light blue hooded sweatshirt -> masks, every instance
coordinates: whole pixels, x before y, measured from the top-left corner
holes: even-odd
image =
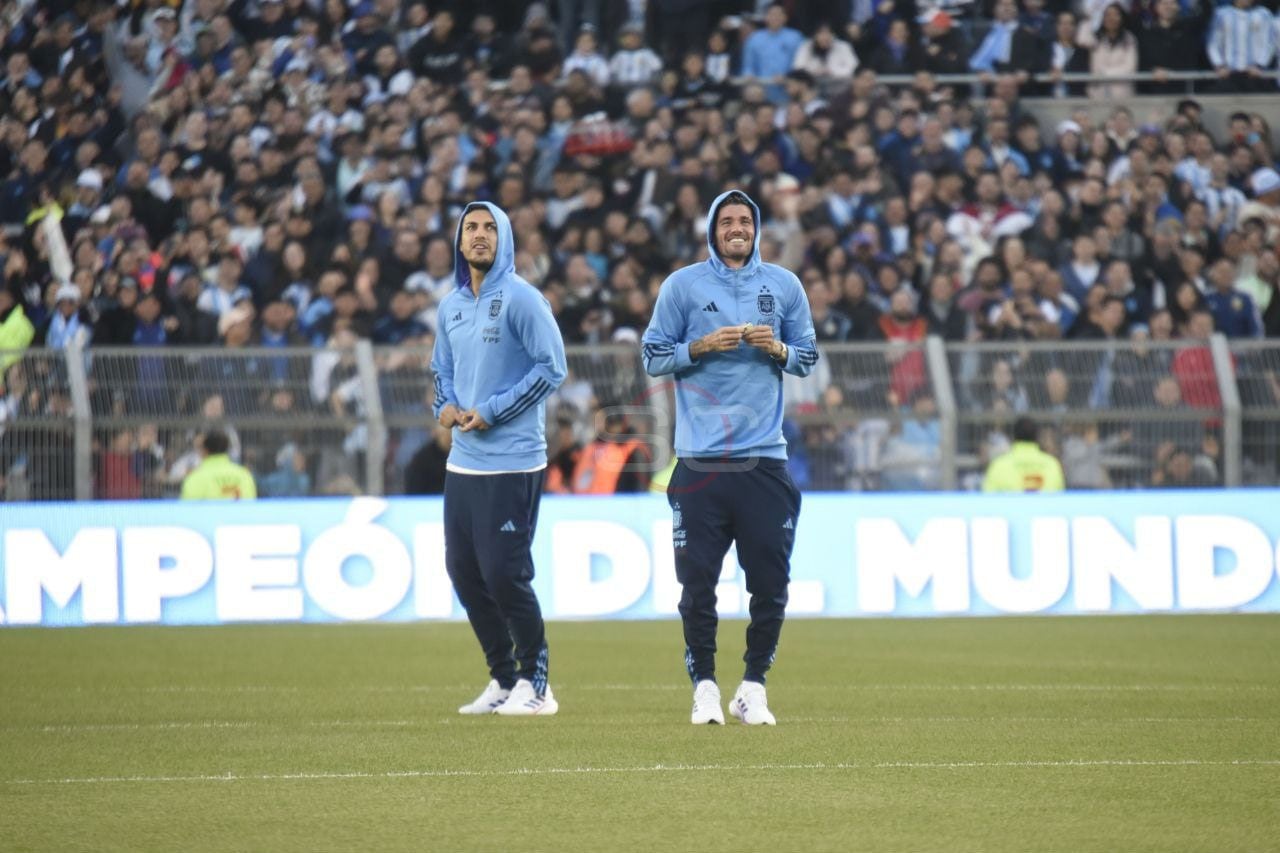
[[[567,372],[563,341],[547,299],[514,271],[515,246],[509,218],[494,204],[477,201],[467,206],[459,220],[455,243],[455,280],[458,286],[441,301],[438,310],[438,325],[431,367],[435,374],[435,417],[450,402],[463,411],[474,408],[491,428],[466,432],[455,427],[448,462],[456,467],[487,472],[530,470],[546,464],[545,401],[565,379]],[[482,207],[490,211],[495,221],[498,233],[494,265],[485,275],[478,298],[471,290],[470,268],[461,253],[462,221],[467,212]]]
[[[661,287],[651,322],[642,339],[642,356],[646,371],[652,376],[674,374],[676,407],[675,449],[677,457],[757,457],[786,459],[786,443],[782,433],[783,405],[782,372],[805,377],[819,358],[807,297],[797,277],[785,268],[760,261],[760,213],[750,198],[756,235],[749,261],[740,269],[730,269],[720,258],[714,244],[716,213],[730,192],[715,198],[708,215],[708,260],[684,267],[669,276]],[[705,354],[695,362],[689,356],[690,343],[719,328],[747,323],[772,326],[775,337],[789,347],[786,364],[779,364],[765,353],[743,342],[734,351]]]

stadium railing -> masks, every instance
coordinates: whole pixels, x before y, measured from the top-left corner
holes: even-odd
[[[1275,485],[1280,483],[1280,340],[1232,340],[1216,335],[1208,342],[1045,342],[945,343],[936,337],[910,344],[858,343],[826,344],[815,371],[805,379],[787,377],[784,388],[785,432],[807,489],[887,491],[977,489],[986,461],[1005,447],[1014,418],[1028,414],[1042,427],[1042,443],[1061,456],[1072,488],[1151,486],[1176,451],[1191,457],[1193,485]],[[350,349],[80,348],[0,353],[0,496],[7,501],[175,497],[185,474],[198,462],[197,437],[211,426],[227,431],[234,455],[255,472],[263,496],[404,493],[407,462],[432,439],[430,352],[424,348],[376,347],[364,342]],[[547,404],[552,452],[566,430],[583,445],[597,437],[603,413],[627,414],[633,433],[652,440],[656,468],[669,460],[673,399],[671,383],[646,376],[635,344],[569,347],[569,378]]]

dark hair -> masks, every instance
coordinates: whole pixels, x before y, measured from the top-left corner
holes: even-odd
[[[1015,421],[1013,428],[1013,440],[1016,442],[1037,441],[1038,431],[1037,425],[1030,417],[1022,416]]]
[[[734,205],[742,205],[754,210],[754,205],[746,194],[738,190],[734,190],[729,192],[716,208],[715,214],[718,216],[720,209],[725,206]]]
[[[205,453],[211,455],[227,453],[230,447],[230,442],[226,433],[218,429],[210,429],[205,432],[203,438],[203,446]]]

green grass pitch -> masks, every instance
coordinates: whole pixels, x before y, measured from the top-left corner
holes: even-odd
[[[0,630],[0,850],[770,851],[937,850],[1027,851],[1280,850],[1280,616],[1210,616],[790,621],[768,689],[778,727],[691,727],[679,623],[551,623],[552,681],[562,708],[557,718],[462,718],[454,711],[486,681],[479,652],[465,624]],[[721,625],[721,683],[727,699],[740,675],[743,623]]]

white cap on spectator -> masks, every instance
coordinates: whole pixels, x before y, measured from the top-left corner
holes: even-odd
[[[799,192],[802,188],[798,179],[788,173],[782,172],[777,175],[774,182],[774,187],[776,191],[785,192]]]
[[[1250,185],[1255,196],[1262,196],[1280,189],[1280,174],[1274,168],[1264,167],[1253,172],[1250,178]]]
[[[310,71],[311,65],[309,61],[304,56],[295,56],[286,64],[285,71],[287,73],[295,71],[301,71],[305,73]]]
[[[82,171],[77,178],[76,183],[76,187],[85,187],[94,189],[96,191],[101,191],[103,187],[103,180],[101,174],[96,169],[88,168]]]
[[[108,224],[111,218],[111,208],[107,205],[102,205],[93,212],[90,217],[90,222],[94,224]]]
[[[70,301],[78,303],[81,301],[81,292],[78,286],[69,282],[65,282],[59,286],[55,292],[55,302]]]
[[[622,327],[615,330],[612,335],[612,341],[618,343],[624,343],[639,344],[639,335],[637,331],[630,327]]]
[[[1056,127],[1056,135],[1060,137],[1064,134],[1070,132],[1080,135],[1083,132],[1081,127],[1077,122],[1067,119],[1058,123]]]

